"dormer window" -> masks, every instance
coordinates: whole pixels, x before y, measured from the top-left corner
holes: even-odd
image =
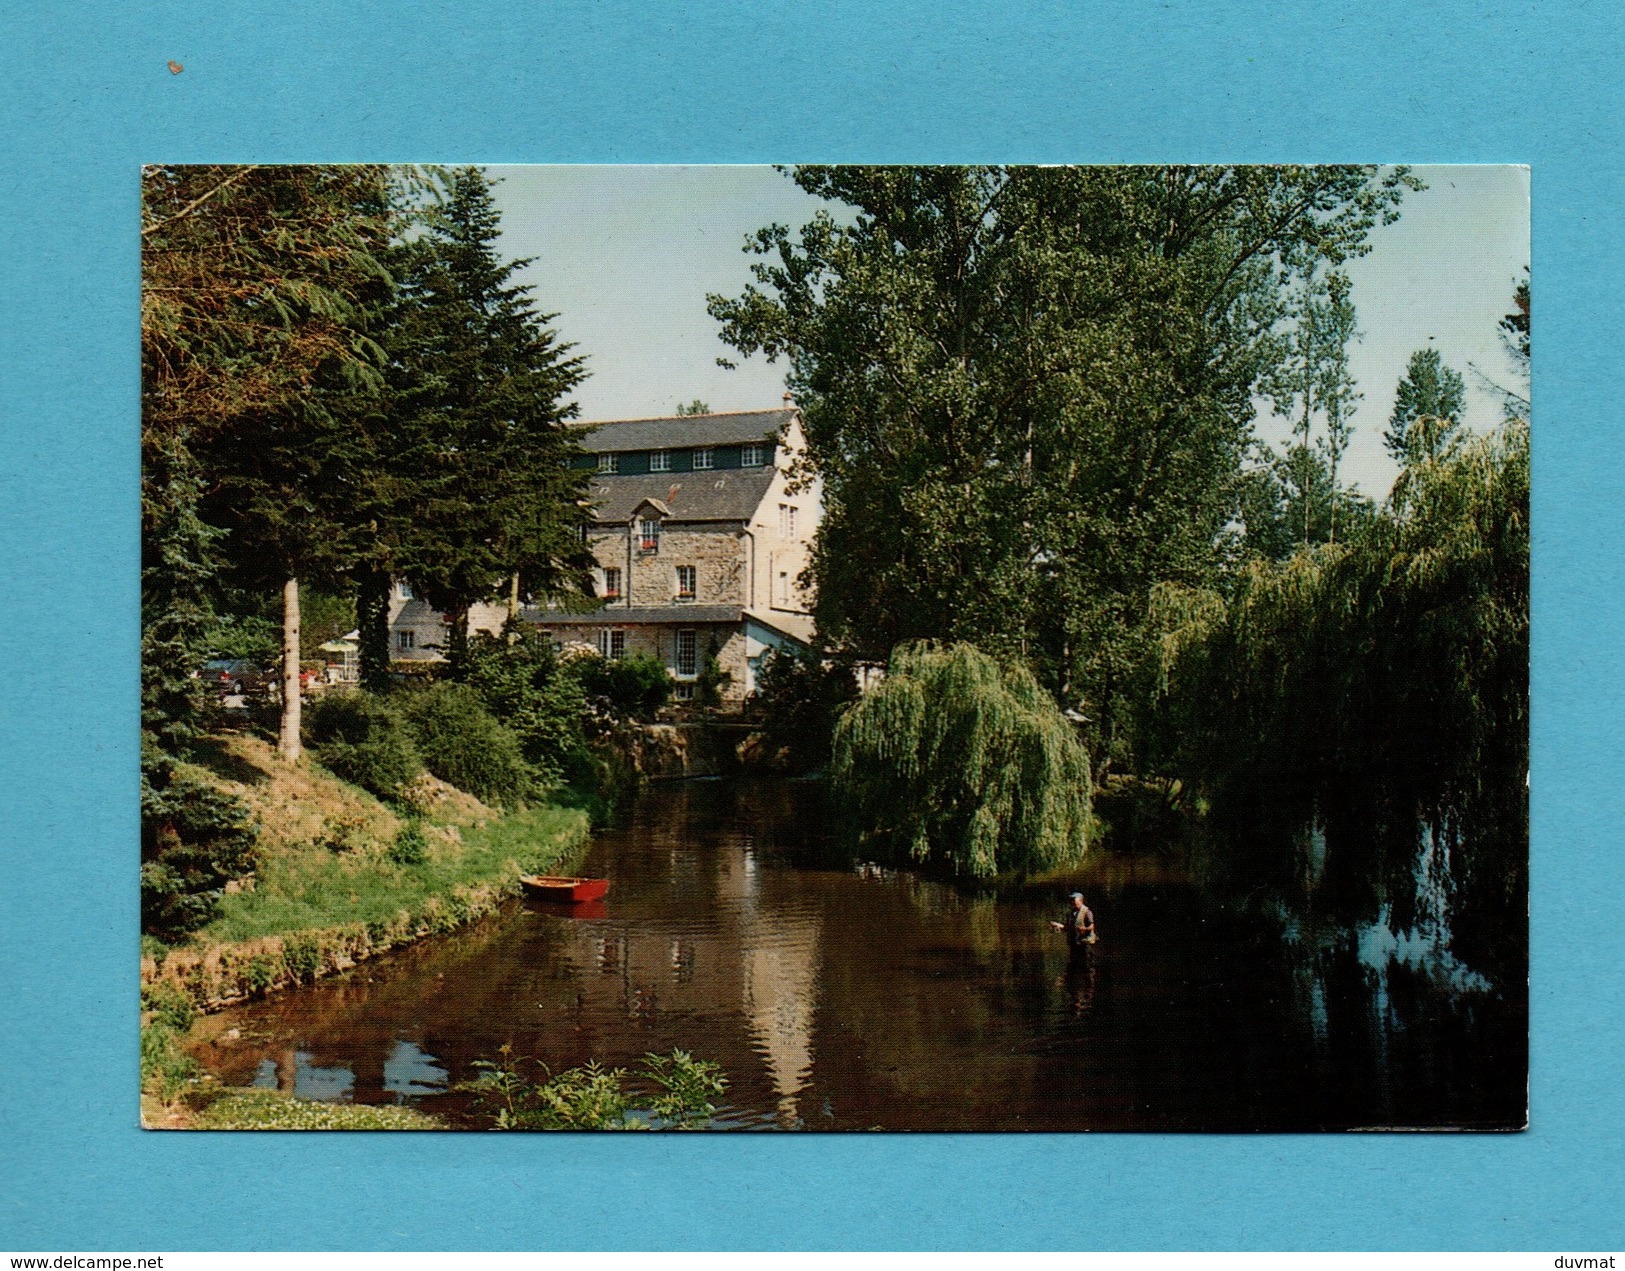
[[[698,470],[708,470],[714,467],[714,453],[712,447],[696,448],[693,452],[693,469]]]
[[[658,552],[659,548],[660,522],[654,518],[640,518],[638,524],[638,531],[639,551],[647,553]]]
[[[597,456],[597,470],[601,473],[615,474],[618,470],[618,455],[614,453],[602,453]]]
[[[670,452],[665,450],[658,450],[650,453],[649,460],[649,471],[654,472],[666,472],[671,470],[671,459]]]
[[[766,462],[765,452],[766,447],[759,443],[745,444],[741,450],[741,466],[746,467],[763,466]]]

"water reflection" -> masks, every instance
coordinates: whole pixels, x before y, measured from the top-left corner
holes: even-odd
[[[1417,900],[1415,923],[1394,932],[1386,910],[1375,923],[1344,927],[1312,912],[1210,901],[1165,859],[1101,857],[1080,878],[997,898],[870,866],[822,868],[820,788],[810,784],[768,781],[657,786],[642,795],[625,824],[601,835],[584,867],[614,879],[609,899],[597,907],[516,906],[492,920],[325,983],[221,1014],[199,1056],[224,1082],[273,1084],[307,1097],[417,1103],[458,1121],[468,1101],[455,1087],[504,1044],[557,1070],[592,1060],[631,1068],[644,1053],[679,1047],[723,1064],[731,1079],[725,1126],[836,1129],[1289,1129],[1381,1125],[1521,1125],[1525,1047],[1522,1011],[1449,955],[1448,908]],[[1084,887],[1106,935],[1076,962],[1047,922],[1074,882]],[[1437,856],[1421,873],[1437,878]]]

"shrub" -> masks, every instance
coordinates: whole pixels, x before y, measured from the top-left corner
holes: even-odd
[[[183,1034],[189,1030],[197,1014],[196,1007],[189,995],[176,985],[167,983],[144,985],[141,990],[141,1008],[150,1025],[166,1027]]]
[[[1038,871],[1076,862],[1086,850],[1090,822],[1091,780],[1087,754],[1058,707],[1024,666],[1004,665],[969,645],[909,644],[894,650],[886,677],[843,716],[834,735],[832,777],[837,800],[860,842],[897,860],[936,865],[956,874],[987,878],[1006,871]]]
[[[634,653],[618,661],[597,657],[582,658],[576,665],[586,692],[602,700],[616,718],[649,721],[669,700],[672,689],[671,677],[659,659],[646,653]]]
[[[407,785],[423,771],[424,763],[402,714],[392,701],[367,692],[329,693],[307,706],[304,717],[305,738],[315,757],[334,774],[384,799],[400,799]]]
[[[166,1102],[173,1102],[199,1075],[199,1066],[179,1047],[180,1033],[165,1023],[149,1022],[140,1032],[140,1069],[142,1090]]]
[[[732,675],[722,669],[714,651],[705,657],[697,682],[697,702],[702,708],[714,709],[722,705],[722,689],[732,681]]]
[[[253,994],[263,994],[275,983],[278,973],[278,964],[268,955],[260,954],[252,957],[244,968],[243,981]]]
[[[404,708],[425,764],[434,775],[486,801],[510,806],[519,802],[531,791],[534,776],[522,753],[517,736],[488,712],[476,690],[469,685],[442,682],[409,697]]]
[[[538,784],[548,786],[577,780],[593,771],[586,729],[589,712],[586,689],[576,666],[557,658],[545,633],[533,631],[510,632],[514,639],[477,635],[470,643],[468,685],[478,693],[486,709],[513,732]]]
[[[318,978],[324,962],[320,939],[311,935],[295,935],[284,940],[283,961],[286,971],[299,983],[312,983]]]
[[[772,751],[787,753],[791,767],[802,771],[827,766],[834,728],[842,712],[857,698],[857,681],[849,666],[826,662],[814,652],[792,653],[772,649],[763,658],[756,678],[757,688],[752,704],[761,717],[763,732]]]
[[[414,865],[422,863],[426,859],[428,843],[420,822],[413,818],[402,826],[387,854],[390,861],[399,865]]]

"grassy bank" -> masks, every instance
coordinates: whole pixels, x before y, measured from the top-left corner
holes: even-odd
[[[267,853],[257,871],[255,888],[224,897],[217,918],[195,937],[205,943],[234,943],[293,934],[339,924],[386,924],[403,912],[425,912],[457,895],[498,883],[507,894],[516,873],[547,870],[563,861],[582,840],[587,818],[578,810],[544,807],[519,811],[468,829],[428,826],[420,830],[422,859],[404,863],[384,854],[331,851],[321,846]]]
[[[143,1100],[143,1124],[150,1129],[243,1130],[442,1130],[451,1128],[437,1118],[408,1107],[344,1104],[299,1099],[277,1091],[253,1088],[198,1088],[183,1100],[168,1104],[152,1099]]]
[[[196,1007],[207,1011],[272,989],[306,983],[427,935],[451,931],[496,909],[505,897],[517,893],[517,874],[567,868],[585,843],[589,818],[579,810],[543,806],[503,814],[432,778],[422,778],[400,807],[388,806],[306,760],[292,767],[279,763],[266,743],[249,735],[213,738],[195,772],[247,803],[259,828],[260,843],[255,874],[223,899],[213,921],[175,948],[148,946],[142,967],[143,985],[181,993]]]

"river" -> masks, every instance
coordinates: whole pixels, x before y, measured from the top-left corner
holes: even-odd
[[[1528,1034],[1523,994],[1503,992],[1449,956],[1446,932],[1319,929],[1262,905],[1215,902],[1163,858],[1099,855],[1076,877],[1097,916],[1102,941],[1076,966],[1047,920],[1061,917],[1070,881],[995,896],[880,868],[822,865],[823,788],[816,783],[760,778],[653,784],[592,844],[582,869],[613,880],[608,900],[579,910],[520,902],[456,935],[430,940],[331,980],[228,1010],[210,1020],[195,1053],[220,1082],[276,1086],[306,1098],[409,1103],[461,1125],[473,1125],[468,1095],[453,1088],[506,1045],[557,1070],[591,1061],[631,1067],[642,1054],[680,1048],[722,1064],[731,1082],[718,1128],[841,1130],[1294,1130],[1399,1127],[1519,1128],[1524,1122]]]

